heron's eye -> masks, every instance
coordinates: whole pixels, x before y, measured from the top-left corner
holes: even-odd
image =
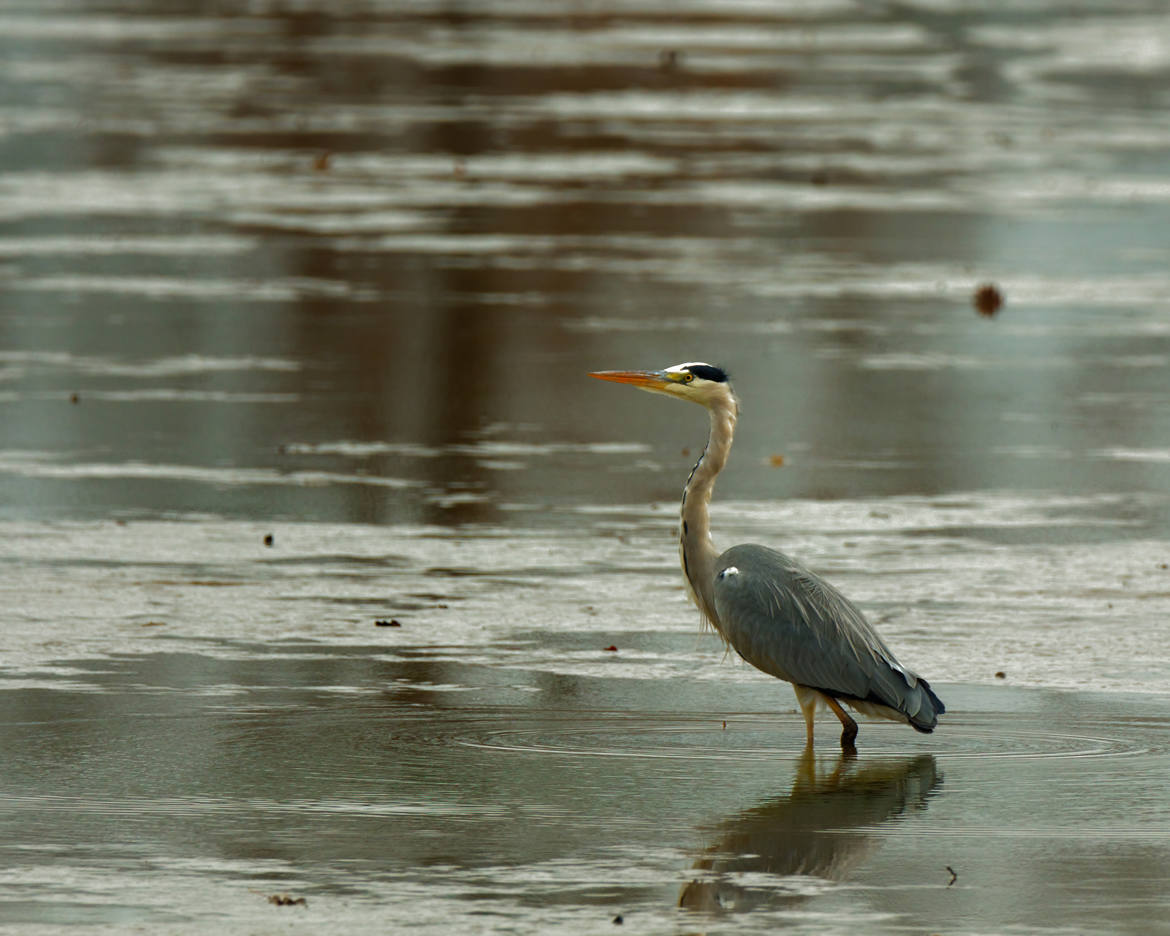
[[[687,383],[691,383],[694,379],[694,374],[688,373],[683,376],[683,382]]]

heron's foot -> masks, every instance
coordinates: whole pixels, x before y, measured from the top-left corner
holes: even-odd
[[[846,757],[855,757],[858,753],[857,748],[854,742],[857,732],[856,726],[851,731],[847,730],[843,732],[841,739],[842,754]]]
[[[844,751],[856,753],[855,741],[858,731],[857,723],[841,706],[835,699],[830,698],[827,703],[842,723],[843,729],[841,737],[841,745]]]

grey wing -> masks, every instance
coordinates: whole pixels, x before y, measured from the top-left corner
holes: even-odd
[[[761,546],[745,545],[726,550],[717,562],[713,596],[720,632],[744,659],[763,671],[796,684],[813,688],[831,696],[879,704],[902,712],[913,726],[925,731],[933,728],[944,708],[925,680],[902,666],[856,606],[822,578],[782,553]]]

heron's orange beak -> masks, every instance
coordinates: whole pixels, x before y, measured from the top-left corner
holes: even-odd
[[[629,384],[640,388],[658,390],[671,383],[661,372],[635,371],[601,371],[599,372],[590,372],[588,376],[607,381]]]

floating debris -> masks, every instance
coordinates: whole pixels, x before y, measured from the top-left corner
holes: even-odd
[[[977,288],[972,298],[973,306],[982,317],[994,317],[1003,305],[1005,300],[1000,290],[993,284],[983,284]]]
[[[297,905],[307,907],[307,900],[302,897],[294,897],[286,893],[281,894],[275,894],[268,896],[268,902],[277,906],[292,906]]]
[[[614,917],[612,921],[614,925],[622,925],[624,922],[623,915],[619,914]]]
[[[263,542],[266,547],[272,547],[274,544],[274,538],[273,534],[269,533],[264,536]]]
[[[607,652],[617,652],[618,648],[614,645],[610,645],[602,649]]]
[[[945,866],[947,871],[951,874],[951,879],[948,883],[948,887],[952,886],[956,881],[958,876],[956,871],[949,865]]]
[[[327,171],[330,167],[332,154],[328,152],[321,152],[313,159],[313,169],[316,171]]]
[[[80,397],[78,393],[75,392],[70,395],[70,402],[73,404],[78,404],[80,401]]]
[[[780,467],[784,465],[785,461],[784,456],[780,454],[774,454],[769,457],[769,464],[773,467]]]
[[[401,627],[401,623],[396,619],[390,619],[388,620],[377,620],[374,622],[376,627]]]

